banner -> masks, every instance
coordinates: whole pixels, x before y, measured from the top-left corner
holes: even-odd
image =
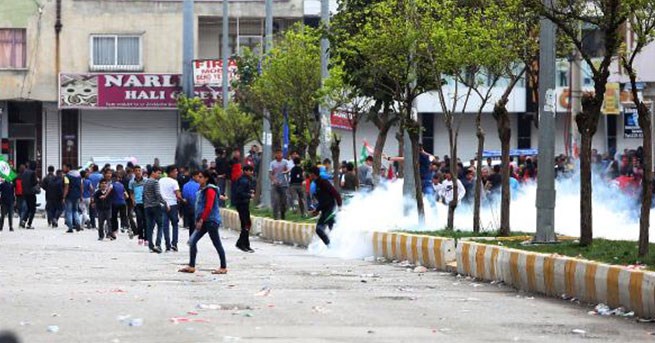
[[[173,109],[177,108],[177,99],[182,93],[181,74],[71,74],[61,73],[59,80],[59,109],[141,109],[150,110]],[[212,105],[216,102],[220,102],[222,97],[222,87],[213,87],[208,85],[194,87],[195,95],[204,100],[207,105]]]
[[[352,113],[348,111],[344,110],[337,110],[333,112],[332,111],[330,119],[332,128],[337,128],[351,131],[352,129],[351,123]]]
[[[2,156],[0,156],[0,178],[1,178],[6,181],[11,182],[15,179],[16,179],[17,175],[11,166],[6,159]]]
[[[643,132],[639,125],[638,120],[638,112],[636,108],[624,108],[623,115],[624,113],[624,138],[643,138]]]
[[[621,113],[620,108],[620,87],[619,83],[606,83],[606,90],[602,107],[601,112],[607,115],[618,115]]]
[[[199,86],[203,85],[218,86],[222,86],[223,74],[223,60],[194,60],[193,65],[194,85]],[[231,82],[237,78],[237,65],[235,59],[229,59],[228,66],[228,83],[231,88]]]

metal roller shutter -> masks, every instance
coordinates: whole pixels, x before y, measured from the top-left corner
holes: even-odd
[[[80,117],[81,135],[80,154],[82,163],[86,163],[92,157],[108,157],[121,158],[133,156],[137,158],[139,164],[143,165],[152,164],[155,157],[159,158],[162,166],[174,163],[178,129],[178,117],[176,111],[148,111],[102,110],[100,111],[82,111]]]

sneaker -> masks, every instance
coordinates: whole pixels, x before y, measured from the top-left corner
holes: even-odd
[[[253,248],[248,247],[247,250],[248,253],[255,253],[255,250],[251,249]]]
[[[161,254],[162,252],[161,248],[157,247],[155,247],[151,249],[150,248],[150,252],[154,253]]]
[[[19,223],[19,227],[21,228],[25,228],[25,222],[20,221],[22,222]]]
[[[248,252],[248,248],[246,247],[244,247],[238,244],[234,245],[240,250],[244,252]]]
[[[26,229],[30,230],[34,230],[35,229],[32,225],[28,225],[27,227],[26,225]]]
[[[178,248],[176,246],[172,246],[170,250],[175,251],[173,252],[178,252]]]
[[[134,238],[134,234],[132,230],[130,228],[128,231],[128,235],[129,239],[133,239]]]
[[[9,231],[13,232],[15,230],[13,228],[9,228]]]
[[[68,233],[72,233],[75,232],[71,229],[69,229],[65,232]]]
[[[98,241],[102,241],[105,239],[101,237],[100,238],[99,236]]]

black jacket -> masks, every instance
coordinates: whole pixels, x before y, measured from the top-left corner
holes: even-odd
[[[244,174],[239,178],[234,186],[233,201],[235,205],[239,205],[248,204],[251,198],[251,190],[255,189],[254,185],[254,181],[249,177]]]
[[[25,169],[21,176],[23,195],[34,195],[40,193],[40,186],[38,183],[37,177],[35,171],[29,169]]]
[[[316,186],[316,191],[315,196],[318,201],[317,210],[320,211],[325,211],[332,210],[335,206],[335,204],[342,207],[342,199],[339,193],[335,188],[329,181],[319,178],[314,181]]]

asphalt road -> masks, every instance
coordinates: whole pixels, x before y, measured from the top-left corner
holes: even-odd
[[[12,331],[24,342],[421,342],[537,342],[608,341],[637,342],[654,340],[655,324],[637,323],[634,319],[588,315],[589,306],[522,293],[501,285],[477,282],[441,272],[415,273],[400,265],[371,263],[359,260],[344,260],[313,256],[301,249],[254,240],[255,255],[242,253],[233,246],[237,237],[233,232],[222,231],[223,242],[227,249],[229,274],[213,276],[210,271],[218,266],[218,258],[207,236],[201,242],[198,260],[199,270],[194,276],[175,272],[188,261],[188,248],[182,243],[180,253],[151,254],[124,235],[117,240],[98,242],[94,231],[66,234],[63,229],[46,229],[41,219],[33,231],[0,232],[0,331]],[[187,238],[186,230],[180,237]]]

